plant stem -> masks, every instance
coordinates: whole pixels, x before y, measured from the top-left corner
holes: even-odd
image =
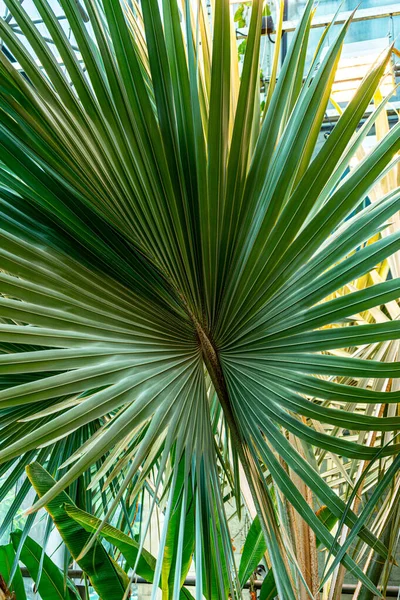
[[[268,549],[270,545],[271,535],[279,542],[281,559],[285,564],[288,575],[289,571],[280,531],[276,522],[274,508],[270,497],[265,487],[265,483],[261,478],[253,456],[246,441],[242,436],[233,412],[225,379],[217,352],[210,338],[195,317],[191,315],[195,326],[204,362],[223,410],[225,418],[229,428],[231,436],[241,462],[254,502]]]

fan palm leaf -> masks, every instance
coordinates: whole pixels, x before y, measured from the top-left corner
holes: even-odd
[[[319,401],[338,399],[344,405],[398,403],[399,391],[383,392],[339,383],[335,378],[383,378],[400,376],[400,363],[335,355],[333,350],[400,339],[397,320],[341,327],[343,319],[397,299],[400,287],[397,278],[322,302],[338,289],[360,277],[400,248],[400,232],[379,235],[390,217],[400,209],[400,190],[394,189],[347,221],[369,192],[397,163],[400,146],[400,126],[394,126],[347,176],[345,171],[375,119],[368,120],[360,134],[356,130],[390,59],[390,49],[372,67],[320,151],[314,153],[349,20],[339,31],[322,59],[326,34],[303,80],[313,5],[309,1],[275,85],[271,83],[263,116],[257,105],[262,1],[254,0],[242,75],[238,83],[229,2],[214,1],[212,32],[202,3],[148,0],[131,10],[112,0],[86,0],[90,28],[73,0],[60,0],[79,53],[75,50],[46,0],[34,1],[53,42],[55,54],[17,0],[5,0],[27,43],[22,43],[8,23],[0,20],[0,35],[21,70],[0,53],[1,237],[0,360],[1,462],[18,477],[34,456],[46,466],[62,443],[64,448],[57,482],[32,508],[42,507],[86,472],[98,482],[93,466],[105,459],[100,478],[120,482],[105,517],[109,517],[121,499],[134,498],[157,464],[154,499],[165,497],[165,520],[153,588],[160,582],[169,520],[175,519],[177,551],[172,560],[180,581],[187,501],[192,498],[195,516],[195,560],[198,577],[198,597],[221,598],[241,596],[223,502],[219,466],[223,462],[214,436],[221,409],[233,466],[229,479],[238,500],[241,469],[253,495],[280,599],[293,599],[310,584],[309,573],[297,573],[296,559],[285,544],[267,474],[326,547],[372,591],[378,590],[317,517],[282,464],[282,460],[328,508],[364,541],[387,558],[387,549],[364,524],[377,499],[373,497],[360,521],[289,440],[292,435],[302,443],[358,462],[387,457],[387,472],[378,485],[383,494],[399,466],[399,443],[387,442],[383,432],[398,430],[400,419],[395,412],[386,417],[334,408]],[[374,445],[330,435],[314,423],[377,432]],[[166,578],[166,597],[178,597],[179,587]],[[377,242],[353,251],[377,233]]]

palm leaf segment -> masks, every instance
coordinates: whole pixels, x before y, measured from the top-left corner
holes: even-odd
[[[182,485],[185,503],[192,492],[196,511],[196,550],[200,587],[209,598],[223,560],[226,569],[214,597],[225,597],[227,585],[236,596],[234,566],[222,501],[213,436],[214,389],[224,412],[234,454],[238,455],[256,502],[281,598],[294,598],[293,583],[266,481],[264,468],[328,548],[333,541],[277,460],[277,454],[339,518],[345,506],[288,440],[284,431],[309,444],[348,458],[372,460],[379,449],[328,435],[315,422],[362,430],[393,431],[400,425],[398,416],[382,418],[334,409],[308,398],[346,403],[397,403],[400,392],[384,393],[336,383],[333,378],[399,377],[400,364],[336,356],[328,351],[400,338],[398,321],[356,326],[326,327],[398,297],[400,285],[395,279],[322,303],[325,298],[400,248],[399,231],[364,246],[400,207],[400,194],[397,189],[347,220],[372,186],[395,165],[400,144],[399,126],[394,127],[347,177],[342,176],[375,117],[355,132],[388,62],[389,53],[375,63],[319,153],[313,155],[348,22],[342,27],[321,61],[325,35],[304,81],[303,74],[312,9],[309,1],[276,84],[271,81],[264,113],[260,116],[257,90],[262,2],[254,0],[246,53],[240,84],[234,64],[229,5],[225,0],[214,0],[212,33],[202,3],[149,0],[129,11],[113,0],[86,0],[91,29],[87,28],[74,0],[60,0],[80,54],[73,48],[46,0],[34,1],[57,50],[57,58],[17,0],[5,1],[31,48],[23,44],[6,22],[0,22],[0,35],[22,68],[22,74],[0,53],[1,235],[0,361],[1,455],[4,473],[11,465],[17,474],[36,456],[45,463],[63,443],[65,467],[56,487],[35,506],[40,506],[107,455],[102,472],[111,480],[128,465],[125,483],[139,472],[138,488],[157,459],[159,485],[170,457],[183,463],[186,476]],[[165,521],[171,514],[177,475],[167,481],[170,497]],[[380,456],[395,456],[399,446],[392,443],[380,449]],[[362,573],[346,554],[340,560],[362,579]],[[357,532],[370,546],[378,543],[366,528]],[[355,515],[347,511],[346,524],[354,527]],[[215,547],[210,555],[201,548]]]

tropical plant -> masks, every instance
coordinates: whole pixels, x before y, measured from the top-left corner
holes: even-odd
[[[235,12],[234,17],[234,22],[238,28],[245,28],[248,23],[249,13],[251,13],[251,2],[241,2]]]
[[[12,572],[15,555],[12,544],[8,544],[0,546],[0,596],[1,600],[16,600],[17,598],[21,598],[21,600],[26,600],[26,595],[22,575],[19,567],[16,569],[11,581],[8,581]]]
[[[69,578],[65,578],[61,570],[44,551],[42,547],[29,536],[24,536],[22,530],[15,530],[11,535],[11,542],[7,545],[0,546],[0,572],[2,576],[1,581],[5,582],[7,577],[9,581],[8,586],[4,585],[1,589],[5,589],[5,599],[9,597],[18,600],[26,600],[26,596],[22,573],[16,561],[20,560],[25,566],[34,583],[34,588],[40,596],[41,600],[79,600],[80,596],[76,587]],[[11,593],[8,589],[16,590]]]
[[[89,533],[96,530],[100,522],[96,517],[76,507],[71,499],[65,492],[61,492],[46,505],[46,509],[49,513],[72,557],[77,563],[89,580],[91,585],[101,598],[123,597],[125,590],[129,589],[130,583],[126,571],[130,568],[134,568],[136,573],[151,583],[154,578],[156,563],[155,557],[145,550],[140,548],[140,542],[134,538],[128,536],[119,530],[107,524],[102,527],[101,535],[122,553],[126,562],[125,571],[117,561],[113,559],[98,540],[88,552],[81,556],[82,551],[90,538]],[[40,498],[57,483],[40,464],[33,463],[27,467],[28,476]],[[185,569],[182,579],[184,580],[190,565],[192,553],[192,549],[189,543],[184,554],[185,558]],[[178,588],[179,597],[189,599],[193,597],[187,590]],[[174,576],[168,581],[171,592],[174,585]],[[21,535],[17,534],[17,541],[21,540]],[[22,551],[21,560],[26,563]],[[175,533],[175,527],[171,526],[172,532]],[[14,532],[12,540],[14,544],[15,536]],[[189,540],[194,539],[191,534]]]
[[[34,583],[34,589],[39,593],[41,600],[79,600],[80,596],[76,587],[69,578],[65,578],[62,571],[51,559],[37,542],[28,536],[24,536],[22,530],[14,530],[11,535],[11,546],[14,550],[15,554],[27,569],[29,575]],[[16,567],[13,575],[9,573],[12,583],[15,577],[20,580],[21,574],[18,567]],[[22,600],[20,593],[17,598]]]
[[[0,21],[0,35],[18,67],[0,53],[1,235],[0,262],[1,475],[10,472],[0,494],[7,492],[34,458],[59,480],[38,498],[30,512],[51,504],[65,488],[86,499],[101,519],[77,558],[89,557],[106,522],[121,506],[130,511],[143,488],[163,510],[164,523],[153,581],[155,590],[161,580],[164,597],[179,597],[188,530],[193,544],[198,598],[222,599],[241,596],[224,504],[225,493],[234,497],[240,512],[242,496],[252,517],[257,513],[279,599],[292,600],[318,594],[320,583],[316,540],[330,551],[326,582],[339,563],[352,572],[367,589],[379,596],[379,590],[348,552],[357,539],[390,563],[389,549],[368,527],[370,518],[400,468],[399,445],[394,436],[400,425],[397,409],[387,416],[354,409],[360,406],[397,405],[400,392],[371,389],[368,381],[400,376],[400,363],[350,355],[353,348],[400,338],[399,320],[361,324],[351,317],[399,298],[400,283],[395,278],[323,301],[400,249],[400,231],[380,235],[387,222],[400,208],[398,187],[351,216],[373,186],[396,167],[400,145],[400,125],[394,126],[362,161],[345,176],[351,160],[374,124],[374,115],[358,130],[359,124],[385,70],[390,50],[374,64],[321,149],[314,151],[350,18],[336,33],[328,27],[305,74],[305,65],[313,2],[308,2],[278,77],[280,22],[266,103],[260,115],[258,92],[260,37],[263,1],[253,0],[243,68],[239,81],[229,2],[214,0],[212,30],[202,1],[148,0],[129,8],[114,0],[85,0],[89,26],[74,0],[60,0],[73,37],[69,39],[47,0],[33,0],[48,31],[45,38],[17,0],[5,1],[25,39],[23,43],[6,21]],[[358,513],[319,475],[316,461],[322,453],[351,463],[356,471],[360,461],[383,464],[373,491]],[[324,506],[350,533],[340,542],[315,511]],[[376,434],[369,441],[332,435],[336,428]],[[109,598],[121,598],[119,586]],[[379,240],[364,246],[376,234]]]

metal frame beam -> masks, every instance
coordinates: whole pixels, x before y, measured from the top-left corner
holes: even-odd
[[[400,591],[399,586],[388,586],[386,589],[386,597],[393,597],[397,598]],[[68,576],[72,579],[83,579],[84,574],[83,571],[74,569],[68,569]],[[357,585],[351,584],[344,584],[342,587],[342,593],[346,595],[349,594],[354,594]],[[188,576],[185,580],[183,585],[187,587],[194,587],[196,584],[196,576]],[[137,576],[133,578],[133,583],[153,585],[151,583],[141,577]],[[251,583],[255,589],[260,589],[263,582],[262,580],[256,580]],[[29,572],[25,567],[21,567],[22,576],[29,579]],[[247,582],[244,586],[245,590],[250,588],[250,582]]]
[[[355,22],[371,20],[382,18],[392,17],[400,15],[400,3],[396,3],[396,4],[357,10],[352,20],[353,24]],[[331,23],[334,18],[334,14],[315,16],[310,27],[315,28],[325,27]],[[340,12],[335,23],[339,25],[345,23],[352,13],[352,11]],[[283,26],[283,30],[287,32],[296,30],[298,22],[296,21],[284,21]]]
[[[353,17],[352,22],[364,21],[391,17],[400,16],[400,3],[388,5],[383,6],[357,10]],[[318,28],[325,27],[331,23],[336,15],[333,14],[326,15],[315,16],[311,24],[311,28]],[[295,30],[298,24],[298,20],[284,20],[283,25],[283,32],[291,32]],[[335,24],[339,25],[345,23],[351,15],[353,11],[340,12],[336,19]],[[238,4],[237,0],[230,0],[230,4]]]

